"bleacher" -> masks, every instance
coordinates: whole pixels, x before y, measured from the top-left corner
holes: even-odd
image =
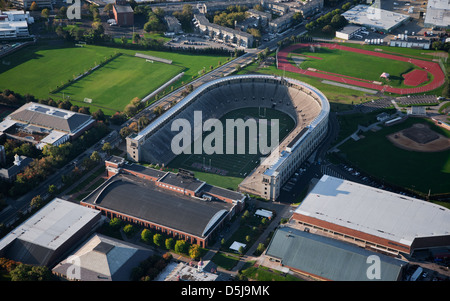
[[[189,121],[193,130],[194,126],[194,111],[201,111],[203,122],[211,118],[219,119],[228,112],[241,108],[252,107],[273,108],[281,111],[292,117],[297,123],[292,135],[289,135],[285,140],[290,140],[306,126],[318,115],[321,109],[320,105],[313,97],[302,91],[294,87],[289,87],[277,81],[264,81],[240,79],[232,82],[228,81],[221,82],[206,93],[202,93],[196,100],[191,102],[187,107],[173,117],[173,119],[185,119]],[[142,151],[144,161],[153,163],[163,164],[167,164],[177,156],[171,151],[171,145],[173,137],[178,134],[178,131],[171,131],[171,127],[172,121],[169,121],[151,135],[146,141]]]

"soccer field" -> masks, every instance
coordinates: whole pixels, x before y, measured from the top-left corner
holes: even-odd
[[[291,60],[295,63],[299,56],[303,61],[298,65],[301,69],[315,68],[319,70],[348,76],[371,81],[377,81],[389,84],[394,87],[400,87],[404,86],[402,74],[405,74],[415,69],[414,65],[407,62],[387,59],[385,58],[336,49],[331,49],[323,47],[316,47],[312,49],[308,48],[297,49],[290,54]],[[384,72],[389,73],[390,77],[389,82],[379,77]]]
[[[206,155],[208,154],[180,154],[167,166],[170,168],[183,168],[195,171],[200,171],[208,173],[232,177],[244,178],[260,163],[261,153],[253,154],[248,151],[250,143],[257,143],[259,148],[258,141],[254,141],[248,137],[247,133],[245,149],[245,154],[239,154],[236,152],[233,154],[218,154]],[[241,119],[245,120],[253,117],[257,122],[263,122],[262,119],[266,119],[268,122],[275,119],[279,119],[279,138],[280,142],[296,125],[293,119],[284,113],[273,109],[247,108],[228,112],[220,120],[224,125],[226,119]],[[224,127],[224,136],[223,141],[226,142],[226,135],[231,134]],[[267,130],[271,131],[270,123],[268,123]],[[206,132],[203,139],[209,134]]]
[[[64,96],[69,98],[72,103],[80,106],[84,105],[88,105],[96,111],[96,108],[100,108],[106,113],[112,114],[118,111],[122,111],[127,104],[135,97],[142,98],[156,89],[178,74],[182,72],[184,68],[174,65],[170,65],[158,62],[148,62],[144,59],[123,54],[115,58],[111,61],[84,77],[80,79],[58,92],[59,96],[64,93]],[[92,103],[88,104],[84,103],[84,98],[92,99]]]

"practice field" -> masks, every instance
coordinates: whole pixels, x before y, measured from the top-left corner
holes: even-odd
[[[84,98],[88,98],[92,100],[91,106],[100,108],[106,113],[113,113],[123,110],[126,105],[135,97],[142,98],[156,89],[178,74],[182,72],[184,68],[174,65],[170,65],[158,62],[148,62],[144,59],[123,54],[115,58],[86,76],[80,79],[58,92],[60,94],[64,93],[64,97],[70,97],[71,102],[80,106],[85,105]]]
[[[117,103],[112,105],[122,110],[136,95],[144,95],[152,92],[152,88],[156,86],[155,79],[171,78],[165,75],[166,71],[170,75],[184,71],[184,76],[173,84],[174,88],[181,86],[182,82],[188,83],[203,70],[210,70],[210,66],[217,67],[219,62],[224,63],[229,56],[201,55],[195,55],[188,53],[184,53],[137,50],[91,45],[86,45],[82,47],[77,47],[72,43],[60,41],[44,41],[31,46],[26,47],[2,58],[0,64],[0,90],[9,89],[23,95],[31,94],[40,99],[46,99],[50,97],[56,99],[62,99],[62,91],[55,95],[49,93],[52,91],[118,53],[134,56],[136,52],[173,61],[172,65],[162,65],[153,63],[153,68],[159,67],[156,73],[144,71],[145,62],[132,60],[137,70],[134,76],[138,80],[139,84],[132,83],[131,87],[125,87],[130,94],[121,100],[122,106]],[[119,61],[114,60],[98,70],[102,76],[102,83],[89,82],[96,76],[95,72],[78,82],[72,86],[74,96],[80,94],[83,101],[85,97],[94,99],[92,105],[86,104],[94,112],[99,108],[94,106],[96,99],[85,94],[83,88],[87,89],[87,94],[103,84],[103,94],[115,95],[112,91],[119,91],[112,86],[121,82],[128,82],[129,70],[124,58],[120,57]],[[125,71],[126,75],[118,77],[118,69]],[[148,86],[143,84],[147,80]],[[176,73],[173,68],[178,68]],[[108,78],[108,73],[112,74]],[[110,84],[106,84],[109,79]]]
[[[450,138],[450,131],[437,126],[427,119],[417,118],[408,118],[407,120],[399,124],[388,127],[384,127],[380,130],[376,132],[366,132],[362,134],[364,138],[357,141],[350,140],[339,147],[340,151],[339,156],[341,156],[368,174],[392,184],[419,192],[426,196],[430,191],[431,194],[450,193],[450,154],[449,149],[443,151],[429,152],[408,150],[395,144],[389,139],[390,135],[398,133],[401,131],[417,128],[417,124],[424,124],[421,128],[430,130],[445,137]],[[428,143],[432,143],[438,140],[426,138]],[[415,133],[415,139],[419,139],[421,133]]]
[[[249,144],[257,144],[259,151],[259,146],[258,142],[248,138],[248,130],[245,141],[246,143],[245,148],[246,150],[245,154],[237,154],[237,150],[234,154],[218,154],[206,155],[208,154],[180,154],[168,164],[168,168],[182,168],[194,171],[199,171],[216,175],[240,178],[244,179],[254,168],[260,164],[261,155],[248,153]],[[223,140],[225,145],[227,135],[231,134],[227,130],[225,124],[225,119],[241,119],[245,120],[251,118],[255,119],[258,124],[267,120],[267,130],[270,134],[271,127],[270,120],[278,119],[279,123],[279,138],[280,142],[295,126],[295,123],[293,119],[284,113],[273,109],[253,108],[247,108],[232,111],[224,115],[220,120],[224,126],[224,136]],[[236,138],[237,134],[235,132],[235,148],[236,146]],[[204,133],[203,139],[209,134]]]

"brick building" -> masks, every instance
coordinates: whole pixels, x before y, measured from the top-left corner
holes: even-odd
[[[244,206],[245,196],[237,192],[210,185],[195,178],[190,172],[182,170],[178,173],[174,173],[145,167],[138,164],[128,164],[122,158],[111,156],[105,163],[109,179],[89,195],[81,201],[82,205],[99,210],[109,218],[117,217],[123,220],[137,224],[178,239],[184,239],[190,243],[205,247],[211,239],[216,237],[220,230],[234,214],[242,210]]]
[[[133,26],[134,22],[134,14],[133,10],[129,4],[128,5],[126,1],[120,0],[116,0],[115,4],[113,6],[113,10],[114,18],[116,22],[117,25],[122,26]]]

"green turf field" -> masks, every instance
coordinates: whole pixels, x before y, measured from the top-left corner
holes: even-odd
[[[364,133],[365,138],[358,141],[350,140],[338,148],[341,150],[340,155],[363,171],[389,183],[417,191],[425,195],[431,190],[431,194],[450,193],[450,156],[450,150],[430,153],[424,152],[418,152],[401,149],[393,145],[386,137],[387,135],[409,127],[418,122],[429,124],[431,129],[450,138],[450,132],[435,125],[426,119],[414,118],[408,118],[405,122],[390,127],[386,127],[376,132],[368,132]]]
[[[157,62],[150,63],[144,59],[126,55],[120,55],[101,67],[58,92],[58,94],[64,93],[64,97],[70,97],[71,102],[80,106],[87,105],[83,102],[84,98],[92,99],[91,107],[92,106],[101,108],[104,112],[113,114],[117,111],[122,111],[126,105],[135,97],[142,98],[156,89],[184,70],[181,67]]]
[[[260,162],[261,154],[251,154],[248,150],[249,143],[258,143],[258,141],[250,141],[247,134],[246,145],[246,154],[238,154],[237,151],[233,154],[218,154],[207,155],[205,154],[180,154],[167,166],[170,168],[183,168],[195,171],[201,171],[206,173],[203,176],[204,179],[207,172],[213,175],[222,175],[228,177],[241,178],[241,180],[253,170]],[[280,141],[294,128],[295,124],[294,120],[284,113],[273,109],[266,109],[265,115],[258,115],[264,111],[257,108],[242,108],[244,109],[235,110],[224,115],[220,120],[224,124],[226,119],[240,119],[255,118],[257,122],[259,118],[268,120],[279,119],[279,139]],[[224,125],[224,142],[226,141],[227,132]],[[235,181],[226,185],[234,187]],[[267,128],[270,134],[270,124]],[[204,138],[209,134],[206,132]]]
[[[313,68],[320,70],[349,76],[374,81],[378,81],[389,84],[394,87],[399,87],[403,86],[403,76],[401,75],[413,70],[415,66],[411,63],[394,60],[352,52],[336,49],[330,49],[322,47],[312,51],[308,48],[302,48],[290,53],[291,60],[296,53],[306,55],[303,62],[298,66],[302,69]],[[379,77],[383,72],[390,73],[390,80],[387,82]],[[318,59],[306,57],[311,56],[322,58]]]
[[[208,71],[211,67],[217,67],[219,62],[224,63],[229,56],[197,55],[183,53],[137,50],[91,45],[83,47],[76,47],[73,43],[58,41],[44,41],[34,45],[28,46],[14,53],[2,58],[0,65],[0,90],[9,89],[24,95],[28,93],[33,95],[39,99],[46,99],[50,97],[60,99],[59,93],[51,96],[50,92],[71,80],[115,54],[120,53],[134,56],[136,52],[171,60],[173,65],[185,71],[184,76],[174,84],[174,89],[191,81],[194,76],[198,76],[199,72],[204,69]],[[151,86],[155,75],[140,72],[143,81],[147,78]],[[134,96],[122,99],[121,110],[126,106]],[[150,93],[148,87],[144,87],[138,94]],[[88,76],[85,81],[86,88],[91,89],[94,85],[87,85]],[[136,87],[142,89],[142,83]],[[169,67],[169,74],[174,71]],[[106,73],[107,67],[101,71]],[[121,80],[127,80],[123,75]],[[117,82],[117,77],[111,82]],[[97,111],[94,106],[92,112]],[[118,63],[112,62],[112,66]],[[110,85],[107,90],[113,87]]]

